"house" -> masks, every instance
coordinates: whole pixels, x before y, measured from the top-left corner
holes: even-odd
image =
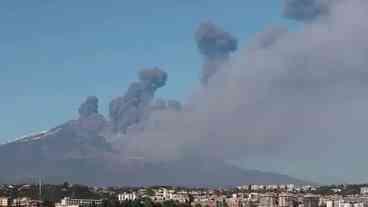
[[[68,197],[66,197],[62,199],[61,202],[55,204],[55,207],[98,207],[102,206],[102,201],[101,199],[97,200],[91,199],[72,199]]]
[[[137,199],[137,194],[134,192],[129,193],[126,192],[118,194],[118,200],[119,202],[128,201],[132,201]]]
[[[10,198],[6,197],[0,197],[0,207],[6,207],[10,205]]]

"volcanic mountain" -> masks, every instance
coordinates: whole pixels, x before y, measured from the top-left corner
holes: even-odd
[[[184,158],[180,160],[163,162],[152,162],[140,160],[132,160],[121,162],[114,161],[114,158],[109,159],[113,152],[112,146],[102,137],[89,134],[85,131],[82,133],[74,128],[74,122],[68,122],[68,123],[50,130],[21,138],[13,142],[0,146],[0,164],[3,166],[0,172],[0,177],[7,182],[22,182],[42,178],[45,182],[54,183],[60,183],[65,181],[93,185],[127,185],[131,186],[152,185],[208,186],[233,186],[247,183],[260,184],[273,183],[277,184],[294,183],[300,184],[305,182],[288,176],[279,174],[262,172],[254,170],[246,170],[232,166],[220,161],[212,160],[200,160],[192,158]]]
[[[89,97],[81,106],[79,119],[70,121],[47,131],[37,133],[19,138],[12,142],[0,146],[0,165],[3,166],[0,171],[0,178],[8,182],[26,182],[41,178],[47,183],[60,183],[66,181],[77,183],[93,185],[126,185],[131,186],[154,185],[206,186],[231,186],[248,183],[258,184],[273,183],[277,184],[294,183],[304,183],[303,181],[279,174],[262,172],[254,170],[246,170],[238,168],[217,160],[200,159],[194,156],[168,161],[151,161],[139,159],[128,159],[120,157],[113,144],[105,137],[103,132],[112,128],[110,122],[97,112],[96,108],[90,106],[91,100],[97,105],[95,98]],[[94,113],[86,113],[85,106],[90,107]]]

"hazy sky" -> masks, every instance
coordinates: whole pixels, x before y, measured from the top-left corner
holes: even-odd
[[[0,38],[0,93],[1,97],[0,108],[0,143],[19,136],[53,127],[77,115],[78,106],[87,95],[95,95],[99,97],[101,110],[105,113],[109,102],[113,97],[123,94],[131,81],[136,80],[136,71],[145,67],[158,66],[169,72],[168,86],[160,90],[157,96],[184,100],[193,87],[199,84],[201,58],[194,42],[194,31],[202,21],[211,20],[239,38],[242,45],[256,32],[263,30],[267,25],[291,24],[281,17],[281,1],[265,1],[243,0],[222,1],[204,0],[162,0],[154,1],[140,0],[130,1],[110,0],[68,1],[46,0],[20,1],[1,1],[0,12],[0,23],[1,27]]]

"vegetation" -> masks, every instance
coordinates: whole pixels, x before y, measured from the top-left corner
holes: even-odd
[[[318,188],[317,189],[314,193],[320,194],[323,195],[330,195],[334,194],[345,195],[350,195],[359,194],[360,192],[360,188],[363,187],[367,187],[368,185],[366,184],[352,184],[346,185],[342,184],[340,185],[332,185],[322,186]]]
[[[12,185],[2,186],[0,189],[0,196],[5,196],[13,198],[20,197],[28,197],[36,200],[41,199],[45,201],[54,202],[60,201],[63,197],[80,198],[84,198],[99,199],[109,197],[107,194],[102,191],[98,191],[94,189],[87,186],[79,185],[70,185],[67,183],[60,185],[43,185],[41,193],[40,195],[39,185]]]

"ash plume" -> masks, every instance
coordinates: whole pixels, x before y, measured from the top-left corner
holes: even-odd
[[[97,134],[101,132],[107,125],[107,121],[103,115],[99,114],[98,109],[98,98],[95,96],[90,96],[86,98],[86,99],[80,106],[78,110],[79,114],[79,119],[74,121],[70,121],[69,123],[76,132],[80,135],[86,133],[84,132],[90,133]]]
[[[248,48],[254,50],[263,49],[267,49],[271,47],[281,39],[284,35],[288,33],[288,28],[283,26],[269,26],[263,31],[256,34],[254,39],[251,42]]]
[[[285,17],[299,21],[311,21],[328,14],[330,7],[336,0],[284,0],[284,4],[283,13]]]
[[[151,104],[151,110],[154,111],[170,110],[177,111],[181,111],[183,107],[180,101],[174,100],[157,99],[157,100],[153,101],[155,102]]]
[[[196,43],[200,53],[203,55],[205,62],[203,66],[201,78],[201,83],[206,86],[209,80],[219,69],[228,59],[231,53],[237,50],[238,42],[236,38],[229,33],[224,31],[220,28],[210,22],[206,22],[201,24],[198,29],[195,33],[195,37]]]
[[[169,100],[168,99],[167,104],[168,109],[175,111],[181,111],[183,107],[181,103],[179,101],[175,100]]]
[[[166,84],[167,78],[167,73],[157,68],[151,69],[146,69],[139,72],[139,81],[131,84],[128,89],[125,95],[121,97],[116,98],[110,102],[109,113],[112,124],[114,132],[119,132],[126,133],[127,129],[131,126],[140,122],[146,118],[148,107],[154,97],[156,90],[162,87]]]
[[[360,164],[364,162],[365,147],[368,143],[365,137],[368,112],[366,108],[368,101],[368,40],[368,23],[360,20],[368,18],[368,2],[360,0],[340,1],[330,8],[325,21],[313,21],[308,24],[303,24],[300,30],[277,33],[264,41],[261,37],[261,50],[243,48],[227,59],[232,67],[219,68],[222,73],[216,73],[208,86],[197,89],[186,103],[191,108],[179,113],[170,112],[166,110],[154,113],[145,127],[144,132],[127,138],[126,153],[154,160],[177,159],[190,155],[206,158],[211,157],[222,160],[247,159],[245,165],[250,168],[271,169],[270,161],[278,163],[274,170],[286,169],[285,173],[289,173],[291,163],[296,163],[298,168],[308,169],[308,173],[322,173],[317,169],[339,169],[343,162],[352,169],[361,169]],[[203,45],[199,44],[201,53],[208,57],[216,56],[217,52],[207,51]],[[216,43],[218,34],[199,43]],[[348,172],[354,175],[364,177],[368,170],[360,172]],[[340,152],[349,149],[354,149],[352,155]],[[337,170],[335,176],[345,173]],[[224,51],[232,51],[226,46]],[[352,163],[351,160],[360,160]]]
[[[156,90],[159,88],[163,87],[166,83],[167,79],[167,73],[157,68],[155,68],[151,69],[141,70],[139,73],[139,78],[144,87],[154,92]]]
[[[94,96],[89,96],[80,106],[78,111],[79,111],[80,118],[81,117],[87,117],[93,114],[97,114],[98,112],[98,98]]]
[[[158,110],[163,110],[167,109],[167,101],[164,99],[163,99],[159,98],[161,99],[157,99],[152,103],[151,108],[151,110],[155,111]]]

